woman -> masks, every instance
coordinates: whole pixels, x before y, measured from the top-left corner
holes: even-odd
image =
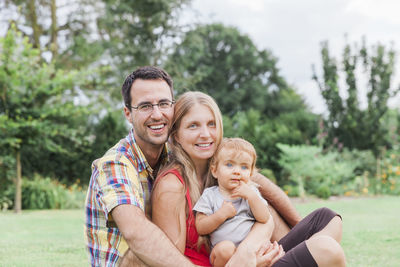
[[[173,157],[170,164],[161,172],[154,186],[152,198],[152,219],[168,236],[181,252],[185,254],[194,264],[209,266],[209,253],[205,247],[205,237],[198,237],[194,222],[193,206],[199,198],[204,188],[204,183],[208,174],[210,160],[222,139],[223,133],[222,117],[217,105],[211,97],[200,92],[187,92],[180,97],[175,106],[175,112],[170,137],[170,141]],[[328,209],[320,209],[312,213],[295,226],[289,233],[279,241],[286,253],[285,256],[279,245],[261,245],[267,241],[262,224],[256,224],[246,239],[240,244],[235,254],[250,252],[253,257],[244,260],[255,263],[256,250],[258,255],[257,266],[293,266],[297,264],[303,266],[341,266],[345,264],[343,251],[339,244],[341,237],[341,218]],[[237,266],[241,258],[234,255],[227,265]]]

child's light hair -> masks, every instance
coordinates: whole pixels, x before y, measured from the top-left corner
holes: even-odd
[[[222,151],[233,150],[237,154],[243,152],[247,153],[251,156],[252,160],[251,167],[250,171],[252,176],[257,170],[255,166],[257,157],[256,151],[253,145],[249,142],[241,138],[223,138],[223,139],[218,147],[211,160],[210,164],[210,168],[217,168],[220,160],[219,156]],[[209,171],[205,186],[206,188],[212,186],[217,185],[217,180],[212,176],[211,171]]]

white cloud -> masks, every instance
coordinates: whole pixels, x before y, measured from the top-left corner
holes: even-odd
[[[358,13],[366,17],[377,20],[381,20],[385,21],[389,23],[400,24],[400,18],[399,14],[400,6],[400,2],[395,0],[382,0],[378,1],[374,0],[354,0],[349,2],[351,3],[347,6],[347,10],[351,12]]]

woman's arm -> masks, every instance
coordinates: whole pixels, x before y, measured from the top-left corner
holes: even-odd
[[[262,195],[274,209],[275,209],[288,225],[291,228],[298,223],[301,219],[301,217],[288,197],[278,186],[273,183],[267,178],[261,174],[258,173],[251,178],[256,183],[260,185],[259,190]]]
[[[184,189],[183,185],[175,175],[171,174],[167,174],[166,176],[161,178],[156,184],[152,194],[152,220],[169,238],[183,254],[185,250],[186,238],[186,202]]]

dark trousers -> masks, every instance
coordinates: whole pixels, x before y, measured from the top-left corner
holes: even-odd
[[[292,266],[306,267],[317,266],[317,264],[312,256],[305,243],[305,240],[309,239],[313,235],[323,229],[336,215],[341,216],[327,208],[321,208],[312,212],[291,229],[291,231],[278,242],[283,248],[286,253],[282,258],[273,265],[273,267],[294,267]]]

